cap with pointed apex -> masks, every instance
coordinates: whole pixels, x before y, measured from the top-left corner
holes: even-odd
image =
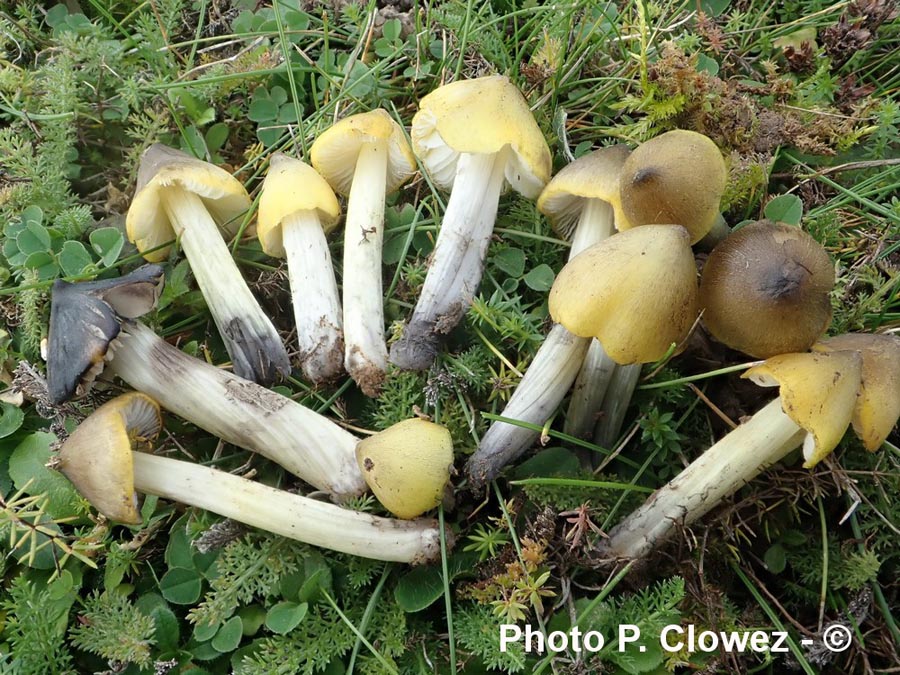
[[[162,267],[156,265],[145,265],[119,278],[73,284],[57,279],[52,287],[48,347],[48,386],[51,399],[58,404],[87,392],[96,376],[102,371],[110,343],[118,337],[120,329],[118,317],[135,318],[150,311],[156,305],[164,280]]]
[[[834,450],[842,438],[853,416],[862,376],[862,359],[856,351],[827,353],[797,353],[778,355],[746,371],[742,376],[761,386],[779,386],[782,409],[791,420],[808,432],[803,445],[804,468],[812,468]]]
[[[449,83],[422,97],[412,122],[411,135],[413,150],[441,189],[449,190],[454,181],[457,161],[460,153],[478,154],[499,152],[507,145],[513,150],[505,171],[506,182],[529,199],[537,198],[550,176],[551,158],[549,148],[522,93],[504,76],[496,75]]]
[[[225,170],[164,145],[154,143],[142,155],[134,198],[126,218],[126,226],[128,237],[148,261],[159,262],[168,257],[169,247],[152,250],[175,239],[177,235],[163,206],[159,191],[171,185],[176,185],[200,197],[209,213],[229,239],[237,233],[244,214],[249,210],[251,203],[248,193],[241,183]]]
[[[610,357],[619,364],[646,363],[662,358],[673,343],[680,343],[687,335],[698,313],[696,271],[687,231],[680,226],[648,225],[615,235],[587,249],[567,263],[555,280],[549,296],[549,307],[552,319],[579,337],[596,337]]]
[[[640,145],[633,151],[623,167],[620,188],[620,202],[616,204],[616,224],[619,230],[650,224],[680,224],[690,232],[692,245],[703,238],[711,229],[720,214],[720,201],[726,186],[727,170],[721,153],[712,140],[702,134],[685,130],[674,130],[662,134]]]
[[[416,172],[416,161],[402,127],[383,109],[352,115],[339,121],[319,136],[310,148],[310,161],[315,168],[339,194],[348,195],[352,184],[358,154],[363,144],[375,141],[387,141],[388,154],[385,192],[390,193],[396,190]]]
[[[405,519],[414,518],[436,507],[441,503],[453,463],[453,443],[449,432],[445,427],[423,419],[414,418],[400,422],[359,442],[356,449],[357,463],[367,483],[384,507],[397,517]]]
[[[142,520],[137,507],[137,495],[135,491],[132,453],[136,445],[145,445],[153,441],[161,431],[162,423],[159,405],[144,393],[132,392],[111,400],[96,410],[77,427],[60,448],[58,468],[76,488],[98,511],[111,520],[138,525]]]
[[[828,352],[857,351],[862,359],[862,382],[852,420],[853,429],[868,451],[875,451],[884,443],[900,417],[900,337],[884,334],[869,334],[853,333],[829,338],[812,346],[815,351]]]
[[[567,165],[554,176],[541,193],[537,201],[537,207],[540,212],[547,216],[554,231],[569,241],[572,237],[585,201],[589,199],[598,199],[612,204],[619,199],[619,179],[622,168],[631,151],[627,146],[620,144],[599,149],[581,157]]]
[[[730,347],[759,358],[765,358],[779,354],[805,351],[826,331],[831,319],[830,295],[834,284],[833,266],[825,249],[812,237],[798,228],[768,220],[746,225],[729,236],[714,248],[706,262],[701,276],[700,297],[704,324],[714,337]]]
[[[276,153],[270,159],[269,168],[263,183],[259,206],[257,234],[264,252],[272,257],[285,257],[285,251],[283,246],[281,224],[286,217],[301,211],[314,211],[326,234],[334,229],[340,216],[340,205],[329,183],[312,167],[300,160],[289,157],[281,153]]]

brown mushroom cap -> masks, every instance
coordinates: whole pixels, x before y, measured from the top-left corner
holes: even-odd
[[[700,240],[710,231],[720,214],[720,201],[726,185],[727,171],[721,152],[709,138],[701,134],[685,130],[674,130],[660,135],[638,146],[631,154],[624,164],[620,181],[620,205],[616,205],[616,225],[619,230],[650,224],[680,224],[689,231],[692,244]]]
[[[862,357],[862,382],[852,421],[853,429],[868,451],[874,451],[881,447],[900,417],[900,337],[883,334],[844,334],[821,341],[813,346],[814,351],[824,352],[857,351]]]
[[[724,344],[757,358],[765,358],[784,353],[806,351],[826,331],[831,319],[830,293],[834,284],[833,266],[825,249],[809,235],[798,228],[769,221],[761,221],[743,227],[728,237],[712,251],[703,270],[700,287],[700,303],[704,310],[703,321],[710,333]]]

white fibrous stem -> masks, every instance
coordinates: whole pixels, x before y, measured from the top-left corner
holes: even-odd
[[[239,522],[313,545],[349,554],[378,560],[420,564],[440,559],[440,536],[437,523],[432,520],[398,520],[369,515],[287,492],[218,470],[187,462],[136,452],[132,454],[134,466],[134,484],[136,490],[204,509]]]
[[[417,304],[400,340],[392,345],[389,357],[393,363],[404,369],[423,370],[430,367],[436,356],[443,335],[450,332],[464,316],[479,287],[503,185],[508,149],[492,154],[463,154],[459,156],[453,185],[430,264]]]
[[[631,400],[641,372],[641,364],[616,365],[608,384],[605,395],[599,410],[594,436],[595,443],[603,448],[612,449],[619,437],[626,412]]]
[[[575,336],[559,324],[554,324],[528,368],[501,416],[535,425],[543,425],[557,408],[570,388],[586,355],[591,340]],[[530,447],[539,435],[539,431],[497,420],[491,426],[467,464],[467,473],[473,486],[477,487],[496,477],[506,464],[514,460]],[[569,257],[571,259],[587,248],[611,235],[613,224],[613,212],[609,204],[601,200],[587,200],[575,229]]]
[[[343,350],[344,345],[341,327],[341,306],[329,248],[319,219],[314,211],[298,211],[286,217],[282,222],[282,239],[287,261],[296,327],[301,368],[306,378],[316,384],[336,378],[342,372]]]
[[[175,185],[170,185],[161,191],[164,208],[178,236],[193,273],[233,363],[233,371],[240,376],[264,384],[272,384],[279,374],[286,375],[290,373],[289,357],[274,326],[264,313],[241,275],[215,222],[198,196]]]
[[[806,433],[783,412],[780,400],[776,399],[767,405],[748,421],[735,429],[701,455],[668,484],[658,490],[638,509],[617,525],[599,548],[599,554],[606,558],[633,559],[644,557],[662,543],[679,528],[688,526],[746,484],[768,467],[776,463],[802,444]]]
[[[592,339],[586,355],[576,378],[571,395],[564,426],[565,433],[578,438],[586,438],[592,436],[609,383],[617,365],[606,353],[602,346],[596,339]]]
[[[556,409],[571,386],[589,344],[588,340],[574,335],[559,324],[555,324],[541,346],[501,416],[535,425],[543,425]],[[501,421],[495,421],[481,440],[477,449],[468,462],[467,473],[473,487],[477,487],[495,478],[504,466],[522,454],[538,437],[539,431]]]
[[[348,199],[344,241],[343,284],[345,347],[344,364],[347,371],[366,395],[375,397],[380,390],[386,371],[388,355],[385,341],[382,287],[382,251],[384,231],[384,209],[388,155],[388,143],[381,141],[365,143],[360,150]]]
[[[124,322],[119,338],[111,346],[111,361],[108,368],[135,389],[155,399],[163,407],[229,443],[254,451],[275,462],[312,485],[331,494],[337,502],[364,493],[367,487],[356,462],[355,449],[358,439],[330,420],[279,394],[194,358],[167,343],[145,326],[136,322]]]

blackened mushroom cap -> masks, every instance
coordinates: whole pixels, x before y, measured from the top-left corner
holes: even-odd
[[[768,358],[779,354],[805,351],[826,331],[831,319],[830,293],[834,284],[833,266],[825,249],[808,234],[796,227],[770,221],[761,221],[743,227],[726,238],[711,253],[701,274],[700,301],[704,311],[703,322],[714,337],[728,346],[758,358]]]
[[[116,279],[74,283],[57,280],[52,287],[48,350],[48,386],[51,400],[58,404],[87,393],[95,377],[101,372],[111,344],[119,336],[120,326],[118,317],[135,318],[150,311],[158,300],[164,280],[162,267],[158,265],[145,265],[130,273]]]

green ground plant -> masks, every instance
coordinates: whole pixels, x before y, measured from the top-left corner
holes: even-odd
[[[553,153],[555,169],[601,145],[641,142],[675,127],[707,133],[729,158],[729,181],[722,208],[730,225],[769,216],[805,228],[826,247],[836,265],[832,332],[900,329],[900,17],[889,0],[788,0],[676,0],[602,1],[466,0],[67,0],[61,3],[0,2],[0,395],[21,390],[25,402],[0,401],[0,672],[30,675],[61,673],[423,674],[432,673],[889,673],[900,661],[900,438],[896,430],[879,453],[868,454],[849,436],[834,457],[810,473],[790,462],[751,484],[643,566],[608,569],[591,556],[594,544],[651,491],[668,481],[733,423],[757,409],[764,394],[739,380],[735,354],[700,340],[679,357],[646,367],[617,447],[604,448],[562,434],[564,406],[543,430],[540,446],[483,494],[460,493],[438,513],[459,540],[437,566],[409,568],[316,549],[151,497],[144,499],[141,526],[118,526],[99,518],[61,475],[45,466],[66,433],[117,389],[99,388],[82,400],[56,407],[47,396],[41,349],[47,334],[51,283],[118,276],[142,262],[123,233],[140,154],[159,141],[228,168],[257,196],[268,157],[277,150],[306,158],[312,141],[339,117],[380,107],[408,126],[420,98],[444,81],[497,72],[509,75],[525,94]],[[320,389],[290,377],[277,390],[363,434],[421,413],[450,428],[460,467],[513,392],[549,328],[547,293],[569,250],[529,200],[503,196],[481,290],[435,366],[425,373],[391,372],[379,398],[366,399],[348,377]],[[418,295],[447,197],[418,178],[388,200],[384,260],[385,314],[396,338]],[[167,287],[149,323],[181,349],[221,366],[229,359],[184,260],[165,260]],[[621,623],[640,625],[646,651],[544,654],[500,650],[500,623],[530,624],[545,633],[577,626],[611,635]],[[284,488],[304,490],[279,468],[168,414],[161,450]],[[790,654],[665,653],[657,634],[673,622],[717,630],[788,630]],[[238,265],[290,346],[292,325],[286,270],[252,239],[230,242]],[[840,655],[801,645],[838,621],[852,628],[853,644]],[[601,456],[599,471],[584,470],[578,452]],[[376,501],[360,498],[350,506],[382,514]],[[341,242],[331,243],[339,279]]]

